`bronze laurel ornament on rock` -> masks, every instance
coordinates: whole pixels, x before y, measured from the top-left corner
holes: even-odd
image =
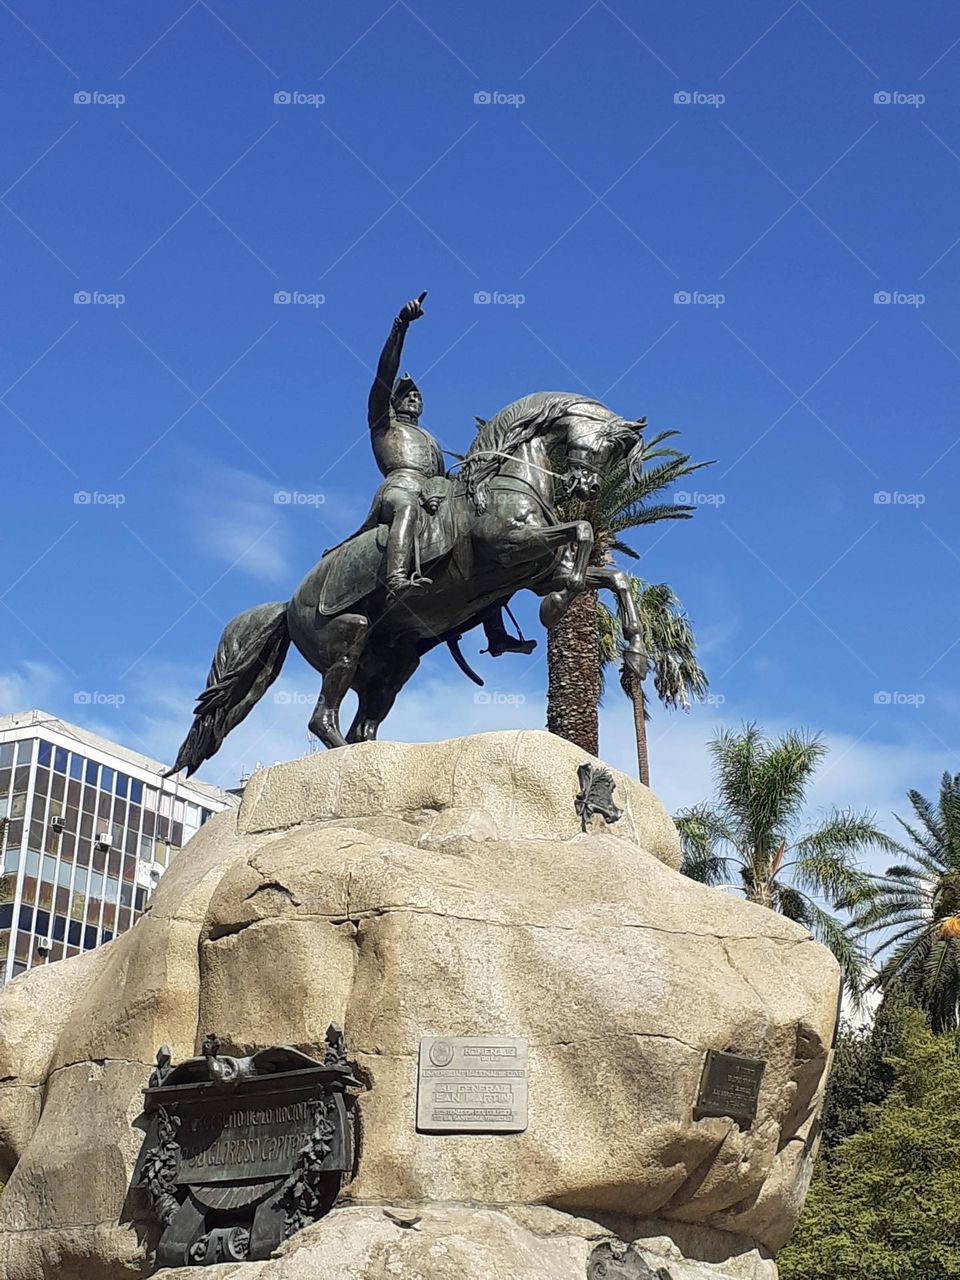
[[[508,637],[500,613],[514,592],[526,588],[542,598],[539,617],[546,628],[554,625],[582,592],[604,587],[615,594],[629,662],[643,663],[638,615],[626,574],[614,567],[589,565],[595,534],[587,521],[561,522],[555,506],[562,497],[590,498],[609,468],[625,460],[634,474],[642,467],[644,419],[628,421],[598,402],[575,393],[539,392],[513,402],[480,426],[466,456],[445,474],[439,444],[418,424],[423,402],[414,381],[405,376],[394,385],[407,328],[422,315],[423,293],[399,312],[382,353],[369,401],[369,424],[376,461],[384,477],[364,524],[350,538],[326,552],[289,601],[257,606],[234,618],[225,628],[189,732],[172,771],[195,772],[253,707],[280,672],[290,641],[322,676],[322,688],[309,728],[328,748],[372,739],[425,653],[445,641],[463,670],[476,680],[456,646],[465,631],[484,625],[491,655],[531,649],[529,642]],[[345,736],[339,722],[340,703],[350,688],[358,694],[357,713]]]

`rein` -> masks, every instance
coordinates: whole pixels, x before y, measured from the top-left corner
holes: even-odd
[[[454,465],[461,466],[480,457],[497,457],[504,460],[512,461],[516,460],[516,455],[497,450],[481,450],[462,459]],[[523,465],[556,479],[563,479],[562,474],[534,463],[528,460]],[[499,470],[493,474],[499,475]]]
[[[489,481],[485,482],[494,492],[512,492],[528,494],[535,499],[548,525],[558,525],[559,520],[556,514],[532,483],[520,477],[504,477],[499,472],[492,479],[498,482],[491,485]]]
[[[483,490],[491,488],[495,491],[506,492],[529,492],[535,499],[549,525],[558,524],[558,517],[533,484],[519,476],[504,478],[499,466],[491,475],[475,483],[468,478],[464,479],[467,495],[472,500],[477,514],[482,514],[487,505],[482,495]],[[455,465],[461,468],[466,462],[485,457],[518,462],[516,455],[499,450],[480,450],[462,459]],[[520,465],[560,481],[564,479],[562,474],[528,460]]]

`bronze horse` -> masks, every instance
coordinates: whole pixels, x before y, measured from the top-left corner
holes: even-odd
[[[589,565],[595,534],[588,521],[560,522],[554,509],[558,497],[589,499],[598,493],[603,476],[622,463],[636,476],[642,464],[644,420],[627,421],[595,401],[570,393],[536,393],[510,404],[481,427],[457,474],[439,482],[444,491],[425,504],[417,536],[418,568],[429,574],[429,586],[396,598],[390,595],[383,578],[384,526],[368,528],[328,552],[303,580],[289,603],[262,604],[237,616],[225,628],[191,727],[171,772],[193,772],[217,751],[226,735],[243,719],[277,677],[291,641],[322,677],[322,689],[308,727],[329,748],[372,739],[425,652],[446,641],[463,667],[456,641],[517,591],[526,588],[541,597],[540,620],[547,629],[557,623],[578,593],[603,587],[615,593],[630,664],[642,668],[639,621],[626,574],[615,568]],[[338,722],[341,701],[351,687],[358,695],[357,713],[345,737]]]

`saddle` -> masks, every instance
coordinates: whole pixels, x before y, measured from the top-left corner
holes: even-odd
[[[370,594],[383,582],[383,566],[389,526],[378,519],[383,483],[376,495],[367,519],[357,532],[341,543],[325,552],[320,565],[323,576],[318,607],[320,613],[328,616],[341,613],[357,601]],[[454,480],[438,477],[425,482],[423,499],[442,498],[438,510],[432,515],[421,505],[416,534],[416,561],[423,572],[451,551],[464,531],[466,504],[458,499],[459,487]]]

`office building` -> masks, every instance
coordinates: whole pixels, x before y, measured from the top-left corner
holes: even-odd
[[[88,951],[129,928],[143,910],[171,858],[214,813],[239,803],[234,795],[202,783],[160,776],[166,766],[36,709],[0,717],[0,985],[31,967]]]

